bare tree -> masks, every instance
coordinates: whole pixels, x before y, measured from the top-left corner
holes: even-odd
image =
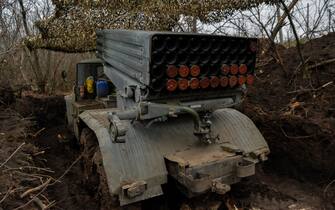
[[[10,85],[16,88],[24,86],[32,86],[34,90],[38,90],[42,92],[52,93],[59,89],[65,90],[71,86],[71,82],[74,75],[73,71],[75,67],[72,62],[80,61],[80,59],[92,57],[92,54],[71,54],[65,55],[64,53],[45,50],[29,50],[22,43],[23,38],[29,35],[34,35],[38,33],[37,29],[34,25],[36,20],[44,19],[53,13],[53,7],[50,0],[1,0],[0,9],[0,75],[1,73],[0,82],[3,85]],[[69,78],[65,81],[61,78],[61,71],[66,71]]]
[[[324,32],[329,31],[329,27],[332,25],[331,21],[329,23],[329,16],[331,20],[331,14],[332,8],[331,1],[329,0],[316,0],[306,5],[302,4],[304,3],[300,1],[295,12],[291,14],[291,15],[299,30],[302,31],[300,37],[305,37],[308,39],[314,38],[318,36]]]
[[[40,66],[39,57],[36,50],[30,51],[29,51],[27,47],[23,47],[25,48],[26,56],[28,57],[29,61],[34,73],[36,79],[37,85],[38,86],[40,91],[44,93],[45,91],[46,84],[46,80],[45,80]],[[23,3],[23,0],[18,0],[22,17],[22,21],[24,28],[24,30],[27,36],[31,36],[32,34],[28,26],[27,13]]]
[[[305,60],[302,53],[300,44],[299,37],[297,32],[292,18],[290,12],[288,8],[283,0],[280,0],[280,4],[281,3],[288,18],[294,34],[296,41],[296,45],[299,56],[301,60],[301,65],[304,71],[304,75],[308,75],[307,74],[305,66]]]

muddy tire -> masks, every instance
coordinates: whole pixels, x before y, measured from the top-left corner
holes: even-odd
[[[98,141],[93,131],[88,128],[84,128],[81,133],[80,138],[81,151],[83,156],[82,161],[82,166],[84,174],[84,179],[83,181],[89,191],[94,194],[95,199],[100,202],[100,209],[103,210],[107,209],[112,210],[117,210],[121,209],[118,204],[117,198],[111,196],[109,192],[106,175],[103,167],[103,163],[101,153],[99,148]]]

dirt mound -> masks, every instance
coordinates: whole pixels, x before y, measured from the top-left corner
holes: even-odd
[[[79,149],[74,146],[72,141],[73,135],[68,132],[65,123],[65,104],[63,96],[48,96],[25,92],[21,98],[15,98],[15,103],[10,106],[0,106],[0,209],[12,209],[16,208],[27,209],[41,209],[45,208],[70,209],[99,209],[98,202],[82,183],[82,173],[79,156]],[[3,98],[6,104],[9,104],[7,99]]]
[[[64,124],[65,116],[65,101],[63,95],[54,95],[50,96],[41,94],[37,94],[32,92],[24,92],[21,98],[16,99],[15,108],[21,115],[26,117],[30,116],[34,118],[38,126],[42,128],[51,126]]]
[[[12,209],[20,206],[25,209],[35,209],[31,204],[41,201],[37,196],[33,201],[31,196],[36,192],[30,190],[38,186],[47,179],[40,173],[42,173],[50,170],[46,168],[40,168],[38,155],[40,154],[38,148],[26,140],[34,135],[31,131],[31,129],[34,124],[30,119],[22,117],[15,111],[7,107],[0,107],[0,167],[0,197],[1,195],[0,206],[4,209]]]
[[[13,103],[14,101],[15,103],[15,96],[14,92],[11,87],[6,87],[0,86],[0,104],[3,105],[8,105]]]
[[[271,154],[270,159],[267,163],[268,168],[283,174],[289,175],[299,179],[307,179],[317,181],[327,185],[335,176],[335,168],[332,166],[335,161],[335,114],[335,62],[331,60],[335,58],[335,32],[328,35],[308,42],[301,46],[304,57],[307,62],[305,70],[301,68],[301,61],[298,56],[296,48],[283,49],[279,49],[279,53],[283,59],[287,75],[277,63],[265,56],[260,59],[263,64],[268,59],[267,64],[257,69],[257,79],[254,87],[251,87],[246,98],[244,106],[244,111],[253,119],[260,129],[267,140],[271,149]]]

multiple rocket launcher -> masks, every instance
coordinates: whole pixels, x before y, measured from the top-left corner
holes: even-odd
[[[187,33],[155,32],[133,31],[122,31],[104,30],[98,32],[98,56],[105,61],[110,70],[119,72],[131,80],[135,80],[147,87],[151,98],[176,98],[186,96],[214,98],[220,96],[220,92],[225,92],[222,90],[235,89],[245,84],[252,85],[254,81],[254,73],[256,58],[257,44],[257,40],[252,38],[231,37],[225,36]]]
[[[249,118],[236,110],[228,108],[238,106],[241,102],[241,96],[245,85],[252,85],[254,81],[254,72],[256,60],[257,39],[200,34],[117,30],[103,30],[97,32],[97,55],[103,62],[104,75],[108,77],[116,88],[116,107],[111,109],[96,109],[83,111],[77,119],[74,118],[68,122],[83,123],[74,126],[75,130],[84,123],[94,131],[98,139],[108,186],[111,194],[118,196],[121,206],[163,194],[161,186],[169,182],[168,175],[176,181],[178,187],[189,197],[208,192],[223,194],[230,190],[230,185],[239,182],[241,178],[253,175],[255,171],[255,164],[266,159],[269,152],[268,145],[259,131]],[[80,113],[81,106],[67,115],[75,118],[75,113]],[[92,67],[83,62],[83,71]],[[71,103],[70,98],[67,103]]]

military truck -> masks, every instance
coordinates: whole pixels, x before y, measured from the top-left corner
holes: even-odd
[[[192,197],[210,192],[224,194],[230,190],[231,185],[255,173],[255,165],[267,159],[269,148],[264,138],[251,120],[235,108],[241,104],[244,94],[248,87],[254,83],[257,45],[257,39],[203,34],[122,30],[102,30],[97,32],[97,59],[84,61],[77,64],[76,71],[76,82],[73,94],[66,96],[68,125],[74,132],[82,148],[86,179],[103,194],[108,194],[120,207],[158,196],[163,194],[162,185],[173,184],[186,196]]]

